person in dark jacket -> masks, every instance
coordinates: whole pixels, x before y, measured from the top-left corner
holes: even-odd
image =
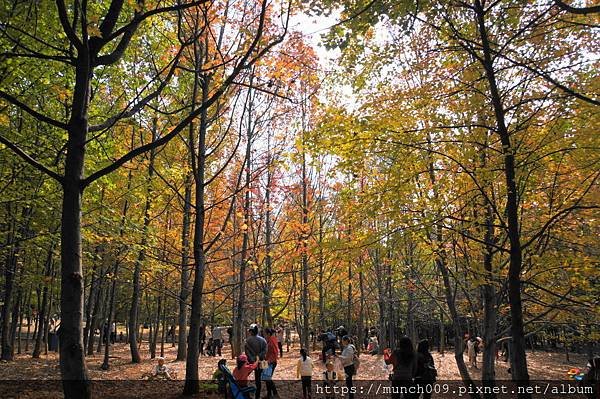
[[[402,398],[407,399],[413,399],[418,396],[408,392],[409,389],[414,386],[414,379],[417,373],[418,361],[418,357],[414,350],[412,342],[409,337],[405,336],[400,338],[397,349],[393,351],[386,350],[384,353],[384,363],[393,365],[393,371],[390,377],[392,384],[392,399],[398,399]]]
[[[431,399],[431,390],[427,386],[432,384],[436,381],[437,373],[434,363],[434,359],[429,351],[429,344],[428,340],[421,340],[417,347],[417,370],[415,379],[415,383],[423,389],[418,390],[423,392],[422,399]]]
[[[267,351],[267,343],[265,339],[258,335],[259,329],[258,324],[251,324],[248,330],[248,336],[245,343],[245,352],[250,363],[265,360]],[[255,383],[256,387],[255,396],[256,399],[261,399],[260,395],[261,391],[261,379],[262,369],[259,362],[259,366],[255,370]]]

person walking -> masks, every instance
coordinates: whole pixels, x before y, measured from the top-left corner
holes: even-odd
[[[467,349],[468,362],[470,367],[477,369],[476,348],[476,342],[477,342],[475,337],[469,337],[466,343]]]
[[[291,330],[290,326],[286,324],[285,329],[284,327],[285,336],[286,348],[286,352],[289,352],[290,348],[291,340]]]
[[[414,350],[412,342],[409,337],[404,336],[399,339],[397,348],[393,352],[388,349],[384,350],[384,360],[386,364],[392,364],[393,370],[390,379],[392,383],[392,399],[399,399],[401,398],[408,399],[416,398],[412,395],[408,392],[414,385],[414,379],[417,373],[417,356]]]
[[[258,324],[251,324],[248,330],[248,336],[245,342],[245,352],[250,363],[259,362],[259,364],[255,370],[255,383],[256,387],[255,396],[256,399],[261,399],[260,392],[261,394],[261,379],[262,369],[259,361],[265,360],[267,349],[267,343],[265,339],[258,335],[259,329]]]
[[[279,357],[283,357],[283,348],[284,334],[284,330],[282,325],[280,325],[276,330],[277,341],[279,352]]]
[[[311,389],[312,376],[314,365],[312,359],[308,355],[306,350],[303,347],[300,351],[300,358],[297,364],[297,377],[301,379],[303,399],[311,399],[312,387]]]
[[[437,376],[437,372],[435,367],[434,360],[430,352],[429,344],[428,340],[425,339],[420,341],[417,347],[417,370],[415,379],[415,383],[422,389],[418,390],[423,392],[422,399],[431,399],[431,389],[427,386],[435,383]]]
[[[276,338],[275,330],[271,328],[267,328],[265,331],[267,344],[267,351],[265,357],[268,363],[268,367],[271,367],[271,379],[266,381],[267,393],[267,399],[278,398],[279,396],[275,385],[273,379],[274,372],[277,365],[278,353],[277,336]]]
[[[345,374],[345,378],[346,386],[348,389],[348,399],[354,399],[353,377],[356,373],[354,362],[354,358],[356,353],[356,349],[352,343],[350,338],[347,334],[342,337],[342,343],[343,349],[341,355],[337,356],[340,358]]]
[[[199,335],[199,355],[205,356],[204,347],[204,346],[206,342],[206,327],[204,323],[203,323],[200,328]]]
[[[223,339],[221,327],[217,326],[213,329],[212,335],[213,341],[213,356],[217,356],[215,355],[221,356],[222,340]]]

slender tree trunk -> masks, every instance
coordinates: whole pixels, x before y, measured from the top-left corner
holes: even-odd
[[[101,331],[100,338],[97,345],[96,353],[101,353],[102,347],[105,340],[108,340],[109,336],[109,332],[110,326],[107,321],[108,320],[110,291],[110,287],[107,283],[107,286],[103,288],[103,297],[101,309],[101,324],[102,326]]]
[[[248,116],[246,134],[247,143],[246,143],[245,166],[245,188],[243,208],[244,222],[242,228],[243,232],[242,245],[240,256],[240,261],[238,285],[238,297],[235,310],[234,331],[234,347],[235,355],[238,355],[237,351],[242,349],[242,332],[245,315],[246,293],[246,269],[248,262],[249,235],[250,225],[250,194],[251,172],[251,151],[253,127],[252,122],[253,103],[252,90],[249,88],[247,99],[247,110]],[[251,74],[250,81],[250,86],[252,86],[253,78]]]
[[[475,388],[474,382],[464,361],[463,332],[460,321],[460,317],[455,302],[455,292],[453,292],[449,274],[446,263],[446,253],[443,248],[444,243],[443,238],[443,227],[441,222],[435,223],[435,232],[428,235],[432,242],[436,242],[439,249],[436,255],[435,262],[436,266],[442,277],[446,302],[452,319],[455,334],[454,341],[454,353],[457,366],[463,383],[467,386],[470,391],[470,396],[475,399],[480,397]],[[433,161],[429,162],[429,176],[431,183],[434,188],[434,197],[438,199],[438,193],[436,188],[436,181],[435,170]]]
[[[193,177],[191,173],[186,173],[185,186],[182,235],[181,272],[179,302],[178,325],[178,340],[177,361],[185,360],[187,347],[187,336],[186,332],[187,326],[187,300],[189,296],[189,277],[190,279],[189,256],[190,242],[189,238],[190,230],[191,200]],[[193,129],[194,124],[190,124],[190,129]],[[192,136],[189,141],[193,142]]]
[[[38,315],[38,323],[37,334],[34,333],[35,337],[36,335],[34,349],[32,355],[33,358],[40,358],[41,346],[45,329],[43,327],[48,316],[49,311],[48,307],[49,293],[49,283],[45,281],[42,293],[42,300]],[[53,273],[52,269],[53,263],[53,254],[55,243],[52,241],[46,257],[44,274],[45,280],[50,278]]]
[[[29,353],[31,334],[32,312],[31,313],[32,305],[31,307],[32,293],[32,289],[30,284],[26,308],[27,316],[27,329],[26,334],[25,349],[25,353]]]
[[[20,250],[20,235],[18,231],[22,231],[22,227],[17,228],[15,220],[9,234],[11,236],[8,240],[9,249],[7,258],[5,263],[4,300],[1,316],[1,351],[0,360],[13,361],[13,349],[10,334],[11,329],[10,327],[12,304],[13,306],[13,293],[15,277],[17,272],[17,260]],[[27,207],[22,210],[22,216],[25,216]],[[20,223],[24,223],[23,219]]]
[[[17,332],[17,325],[20,331],[20,327],[19,318],[21,306],[22,298],[22,289],[19,287],[17,291],[16,300],[12,312],[11,321],[10,340],[11,344],[10,344],[12,351],[12,356],[14,359],[14,351]],[[19,334],[19,342],[20,340],[20,333]],[[20,342],[19,345],[20,348]]]
[[[265,258],[265,272],[263,294],[263,306],[266,325],[273,326],[273,319],[271,311],[272,258],[272,237],[271,214],[271,194],[272,172],[271,170],[273,163],[271,159],[270,148],[268,148],[267,163],[267,177],[265,193],[265,249],[266,253]]]
[[[508,295],[511,319],[511,331],[513,346],[511,370],[512,379],[522,388],[529,386],[529,376],[525,348],[525,340],[522,305],[521,289],[522,250],[520,241],[519,208],[518,194],[516,184],[515,149],[512,145],[509,132],[505,120],[505,112],[497,84],[487,29],[485,23],[485,11],[480,0],[475,0],[474,7],[480,38],[482,42],[483,57],[482,61],[489,87],[489,93],[496,120],[496,131],[500,138],[504,159],[504,170],[507,194],[506,211],[510,246],[509,250]],[[524,390],[518,396],[523,399],[532,397]]]
[[[91,318],[91,322],[88,341],[87,342],[87,355],[90,356],[94,354],[95,330],[100,327],[100,341],[102,336],[101,321],[99,317],[101,313],[101,303],[102,289],[104,278],[104,270],[101,264],[99,270],[100,276],[97,280],[96,285],[94,296],[94,305],[92,314]]]
[[[319,315],[319,327],[322,331],[325,327],[325,297],[324,278],[325,266],[323,248],[323,214],[324,210],[322,208],[319,214],[319,235],[318,264],[318,268],[319,272],[317,277],[318,285],[318,293]]]
[[[95,310],[95,304],[98,303],[94,300],[97,294],[96,292],[98,283],[97,270],[98,267],[96,262],[94,262],[91,275],[91,279],[90,288],[86,305],[86,321],[83,333],[84,335],[84,348],[89,348],[89,342],[90,338],[93,334],[93,313]],[[97,248],[96,252],[99,250]]]
[[[146,181],[147,194],[144,209],[144,218],[141,242],[140,243],[140,250],[134,266],[133,283],[132,300],[129,315],[129,331],[130,333],[129,340],[132,363],[140,363],[141,361],[137,339],[138,319],[140,295],[140,281],[141,269],[146,257],[146,247],[148,243],[148,233],[150,222],[150,212],[152,204],[152,197],[153,193],[152,186],[152,179],[154,174],[155,150],[151,150],[149,157],[148,175]],[[153,140],[157,137],[156,120],[156,116],[153,121]]]
[[[302,331],[301,338],[302,348],[309,349],[309,292],[308,282],[309,280],[308,249],[309,227],[308,222],[308,181],[306,159],[306,152],[304,146],[304,134],[306,130],[305,121],[305,101],[302,104],[302,250],[301,263],[302,267],[301,271],[302,285],[301,295],[302,307]]]
[[[360,300],[359,309],[358,338],[359,342],[357,346],[361,352],[364,348],[364,340],[367,336],[364,331],[365,327],[365,299],[364,278],[364,274],[361,269],[362,265],[362,260],[363,259],[359,258],[359,284]]]
[[[207,111],[205,107],[200,115],[200,122],[198,134],[198,153],[193,157],[192,162],[194,169],[195,196],[194,209],[196,214],[194,228],[193,250],[194,258],[194,279],[192,291],[192,299],[186,361],[186,371],[183,395],[197,394],[199,390],[198,360],[199,354],[199,339],[202,314],[202,307],[203,291],[205,276],[206,258],[204,243],[205,203],[205,179],[206,157],[206,136],[208,121]],[[210,79],[208,75],[204,75],[202,79],[202,103],[205,104],[210,86]]]

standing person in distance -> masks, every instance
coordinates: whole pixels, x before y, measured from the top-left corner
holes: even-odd
[[[300,351],[300,358],[297,364],[297,377],[301,379],[302,387],[303,399],[311,399],[311,395],[312,391],[311,384],[312,376],[314,365],[312,360],[307,354],[307,352],[303,347]]]
[[[284,330],[282,325],[278,325],[280,326],[276,329],[277,342],[279,351],[279,357],[283,357],[283,348],[284,334]]]
[[[250,363],[259,362],[259,366],[255,370],[255,383],[256,387],[255,396],[256,399],[261,399],[260,395],[261,389],[261,379],[262,369],[259,361],[265,360],[267,351],[267,343],[265,339],[258,335],[259,329],[258,324],[251,324],[248,330],[248,335],[245,342],[245,352]]]
[[[343,349],[341,355],[338,356],[341,360],[342,365],[344,369],[346,380],[345,378],[346,386],[348,389],[348,399],[354,399],[353,377],[356,373],[354,362],[354,357],[356,353],[356,349],[352,343],[350,337],[346,335],[342,337],[342,343]]]
[[[215,355],[221,356],[222,340],[222,332],[221,327],[217,326],[213,329],[212,335],[213,341],[213,356],[217,356]]]
[[[276,366],[277,366],[278,352],[277,338],[275,334],[275,330],[271,328],[265,329],[267,344],[267,351],[265,357],[268,363],[268,366],[272,368],[273,376]],[[279,396],[274,382],[271,376],[271,380],[266,380],[267,394],[267,399],[278,398]]]

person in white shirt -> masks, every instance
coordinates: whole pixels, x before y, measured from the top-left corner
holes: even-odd
[[[354,399],[353,386],[353,377],[356,373],[356,369],[354,363],[354,357],[356,353],[356,349],[352,343],[350,337],[346,334],[342,339],[343,350],[341,355],[337,356],[341,361],[342,367],[344,368],[346,385],[348,389],[348,399]]]
[[[310,399],[312,390],[311,387],[312,374],[314,366],[312,359],[307,355],[307,351],[305,349],[301,349],[300,352],[301,357],[298,361],[297,366],[297,377],[301,379],[302,385],[303,399]]]
[[[165,360],[164,357],[158,357],[157,359],[158,363],[155,367],[152,374],[150,378],[153,379],[164,379],[171,380],[172,378],[168,368],[164,364]]]

